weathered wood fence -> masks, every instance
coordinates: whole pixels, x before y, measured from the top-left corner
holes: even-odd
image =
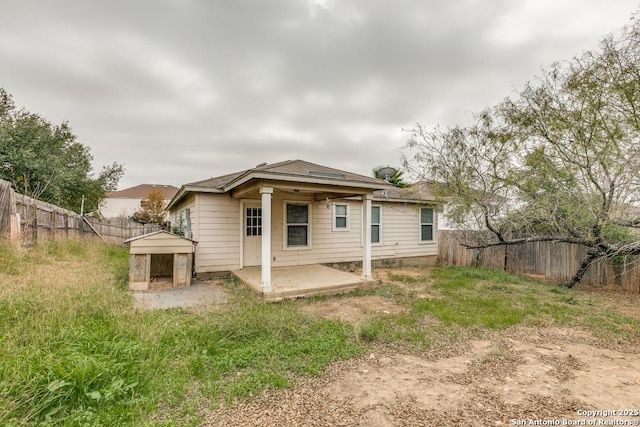
[[[125,219],[103,219],[84,217],[72,211],[15,192],[8,181],[0,180],[0,234],[2,238],[20,241],[24,246],[29,246],[41,240],[56,237],[65,237],[98,236],[106,242],[123,246],[124,241],[129,238],[160,230],[162,226],[155,224],[141,224]]]
[[[477,266],[504,269],[509,272],[539,276],[555,283],[565,283],[574,275],[586,253],[586,248],[576,244],[548,242],[537,242],[505,247],[496,247],[478,250],[466,248],[460,244],[463,237],[460,231],[440,231],[438,235],[439,258],[442,263],[447,264],[469,266]],[[640,256],[627,256],[619,259],[601,260],[592,264],[587,271],[581,281],[582,285],[602,287],[609,286],[631,293],[640,293]]]

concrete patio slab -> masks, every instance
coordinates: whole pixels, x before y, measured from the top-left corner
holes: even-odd
[[[346,292],[357,289],[370,289],[380,282],[376,280],[364,281],[357,275],[317,264],[311,265],[271,268],[271,279],[273,292],[263,293],[261,289],[261,267],[248,267],[231,272],[240,280],[254,290],[262,295],[263,299],[275,301],[285,298],[293,298],[321,294],[333,294]]]
[[[139,308],[144,309],[156,309],[185,308],[221,304],[226,304],[228,301],[228,296],[223,289],[214,283],[201,281],[192,281],[191,286],[182,288],[171,289],[163,289],[148,291],[136,291],[132,292],[134,297],[134,305]]]

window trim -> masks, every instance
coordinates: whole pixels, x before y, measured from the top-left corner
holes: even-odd
[[[371,208],[373,209],[375,207],[379,208],[379,222],[375,224],[373,222],[373,216],[371,212],[371,226],[378,225],[379,229],[379,240],[380,241],[376,242],[371,241],[371,245],[374,246],[382,246],[383,244],[382,232],[383,228],[383,208],[381,204],[372,204]],[[372,233],[370,233],[370,237],[372,237]]]
[[[350,231],[350,205],[347,203],[333,203],[332,212],[332,231],[337,232],[341,232]],[[337,212],[337,206],[345,206],[347,212],[343,215],[340,215],[340,217],[344,217],[346,221],[345,227],[337,227],[336,222],[337,217],[338,219]]]
[[[380,241],[375,243],[370,242],[371,246],[374,247],[383,246],[382,229],[383,231],[383,204],[372,204],[371,207],[380,207],[380,212],[379,235]],[[362,217],[361,225],[360,230],[360,246],[363,247],[364,245],[364,217]],[[363,202],[361,210],[361,215],[364,215],[365,204]],[[370,239],[372,235],[370,229],[370,235],[369,233]],[[371,223],[371,227],[376,224]],[[370,212],[370,216],[372,220],[372,216]]]
[[[312,207],[313,203],[309,201],[291,200],[285,200],[283,203],[283,209],[282,213],[283,221],[283,250],[287,251],[298,250],[307,250],[312,249]],[[287,221],[287,205],[289,204],[306,205],[308,210],[308,216],[306,225],[307,227],[307,246],[288,246],[288,225],[302,225],[300,224],[289,224]]]
[[[430,206],[420,206],[418,212],[418,233],[419,243],[435,243],[436,225],[436,212],[434,207]],[[422,225],[432,225],[432,235],[430,240],[423,240],[422,235]],[[428,223],[422,223],[422,209],[430,209],[432,213],[432,222]]]
[[[244,205],[244,237],[262,237],[262,206],[248,206]],[[258,220],[256,225],[251,224],[247,224],[246,221],[254,218]],[[247,232],[249,229],[256,232],[256,234],[248,234]],[[248,209],[252,209],[251,215],[249,215]],[[253,210],[256,210],[256,214],[255,216]]]

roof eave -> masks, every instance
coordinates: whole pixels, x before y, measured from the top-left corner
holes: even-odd
[[[375,201],[386,202],[403,203],[426,204],[436,205],[443,204],[443,202],[435,200],[419,199],[410,199],[394,198],[390,198],[375,196],[373,200]]]
[[[263,179],[276,181],[297,182],[308,184],[331,185],[336,186],[377,190],[383,190],[391,186],[383,182],[378,185],[371,183],[353,180],[340,180],[328,178],[306,176],[263,172],[249,172],[240,176],[222,187],[225,193],[243,184],[255,179]]]
[[[171,200],[165,209],[167,211],[174,207],[185,197],[190,193],[200,192],[203,193],[222,193],[226,192],[217,187],[203,187],[188,185],[181,187],[179,191],[176,194]]]

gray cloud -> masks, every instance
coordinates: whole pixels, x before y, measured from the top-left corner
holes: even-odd
[[[635,0],[604,3],[598,0],[554,2],[550,0],[494,1],[460,0],[454,2],[407,0],[396,2],[361,0],[234,0],[207,2],[195,0],[46,2],[0,0],[3,22],[0,32],[0,85],[13,94],[16,103],[55,122],[68,120],[82,143],[91,146],[97,168],[117,160],[128,167],[121,188],[142,183],[164,183],[176,185],[269,162],[298,158],[366,174],[380,164],[398,164],[405,137],[401,130],[416,123],[449,126],[470,120],[471,113],[500,101],[552,63],[597,47],[597,42],[607,33],[624,25],[637,7]]]

